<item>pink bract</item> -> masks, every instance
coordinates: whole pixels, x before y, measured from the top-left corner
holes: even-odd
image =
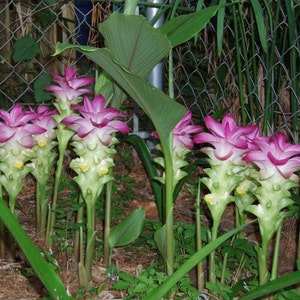
[[[185,147],[191,150],[194,144],[193,141],[192,134],[198,133],[203,130],[203,126],[194,125],[190,125],[190,124],[192,120],[192,115],[191,111],[187,111],[185,115],[178,123],[173,130],[173,146],[176,147]],[[157,132],[153,132],[152,136],[159,138]]]
[[[0,124],[0,143],[9,143],[12,148],[15,144],[20,145],[26,148],[32,148],[35,142],[31,135],[38,134],[43,134],[46,130],[37,125],[28,123],[35,118],[35,114],[30,111],[23,110],[21,104],[16,104],[10,112],[0,110],[0,117],[3,121]]]
[[[35,114],[35,118],[32,121],[32,123],[46,130],[43,134],[47,134],[47,137],[51,139],[55,138],[55,134],[54,130],[57,124],[53,117],[53,116],[58,114],[57,110],[55,109],[51,110],[48,106],[44,105],[39,105],[41,106],[38,106],[36,113],[35,111],[31,109],[34,114]]]
[[[98,139],[104,144],[106,145],[110,144],[112,138],[111,134],[116,132],[127,133],[129,132],[129,128],[126,123],[114,119],[118,117],[124,117],[125,115],[118,112],[118,110],[114,108],[105,108],[105,101],[104,97],[100,95],[96,95],[94,100],[90,100],[85,96],[83,100],[83,105],[73,105],[72,108],[77,111],[82,115],[78,116],[72,115],[67,117],[62,120],[62,123],[66,124],[68,128],[72,129],[77,132],[77,136],[82,139],[88,136],[93,136]]]
[[[54,76],[53,82],[57,83],[57,85],[53,85],[46,87],[46,90],[55,94],[57,98],[64,102],[68,101],[72,101],[84,94],[93,94],[93,91],[87,88],[82,88],[94,83],[94,79],[89,77],[78,78],[76,73],[76,69],[73,67],[64,69],[64,77],[61,76],[53,72],[53,78]]]
[[[194,143],[203,144],[209,144],[213,146],[213,149],[208,146],[202,150],[208,154],[213,153],[216,158],[220,160],[234,159],[239,157],[247,151],[248,147],[248,142],[253,138],[259,136],[259,129],[256,125],[242,126],[238,126],[235,120],[230,114],[226,114],[223,119],[221,123],[208,115],[205,119],[205,124],[210,133],[204,132],[197,134],[194,138]]]
[[[262,137],[256,138],[252,140],[252,150],[247,153],[243,159],[247,162],[252,162],[260,168],[261,174],[263,178],[267,178],[271,176],[276,173],[278,173],[285,178],[289,178],[294,172],[300,169],[300,145],[296,145],[286,142],[286,138],[283,133],[279,133],[275,135],[270,137]]]

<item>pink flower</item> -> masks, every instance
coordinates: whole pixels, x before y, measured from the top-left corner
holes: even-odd
[[[35,114],[30,111],[23,110],[21,104],[16,104],[10,112],[0,110],[0,118],[4,121],[0,123],[0,143],[6,144],[7,147],[12,148],[17,144],[26,148],[32,148],[34,145],[34,138],[33,140],[32,135],[44,133],[46,130],[37,125],[28,123],[35,118]]]
[[[78,116],[72,115],[67,117],[62,120],[62,123],[66,124],[69,128],[74,130],[77,132],[77,136],[82,139],[88,136],[92,136],[96,138],[101,141],[104,145],[109,145],[112,139],[111,134],[116,132],[127,133],[129,132],[129,128],[126,123],[114,119],[118,117],[124,117],[124,115],[118,112],[118,110],[114,108],[105,108],[105,100],[102,95],[98,95],[91,101],[85,96],[83,100],[84,102],[83,106],[79,105],[72,105],[72,108],[77,111],[82,115]]]
[[[34,112],[31,108],[31,111],[35,114],[35,118],[32,121],[32,123],[44,129],[46,131],[41,134],[37,135],[34,137],[37,141],[40,146],[44,146],[46,145],[48,140],[52,140],[56,137],[55,130],[56,126],[56,122],[53,117],[53,115],[57,115],[58,114],[57,110],[51,110],[48,106],[44,105],[40,105],[37,109],[37,112]]]
[[[212,154],[218,159],[223,161],[231,158],[232,160],[239,159],[248,149],[248,144],[249,140],[255,137],[259,136],[259,131],[258,127],[254,125],[244,126],[238,126],[233,118],[230,114],[226,114],[221,123],[220,123],[208,115],[205,119],[206,126],[211,133],[207,133],[203,132],[198,134],[194,137],[194,143],[205,144],[211,144],[213,148],[208,147],[203,149],[204,152],[208,154]]]
[[[185,115],[178,123],[175,127],[173,131],[173,146],[176,147],[185,147],[189,149],[192,149],[193,145],[193,140],[191,136],[192,134],[197,133],[203,130],[203,127],[195,125],[189,125],[192,119],[192,115],[191,111],[187,111]],[[152,136],[159,138],[157,132],[153,132]]]
[[[85,88],[81,88],[93,84],[94,80],[93,78],[86,77],[78,78],[76,74],[76,69],[73,67],[69,68],[66,68],[64,72],[64,77],[60,76],[55,73],[53,74],[54,78],[53,81],[59,85],[54,85],[46,87],[46,90],[55,94],[57,98],[64,102],[71,101],[71,102],[75,100],[79,97],[84,94],[92,94],[93,92],[92,90]]]
[[[251,149],[244,157],[245,162],[252,162],[257,165],[260,169],[262,177],[265,179],[271,176],[276,173],[279,174],[285,178],[289,178],[294,172],[300,169],[300,145],[295,145],[290,143],[286,143],[286,139],[284,133],[279,133],[270,137],[259,137],[252,140],[252,145]]]

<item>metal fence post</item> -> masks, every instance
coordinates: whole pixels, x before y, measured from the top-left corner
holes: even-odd
[[[161,61],[160,63],[156,65],[149,75],[148,78],[149,83],[150,83],[159,89],[163,90],[163,85],[164,87],[163,80],[163,64]],[[159,8],[153,7],[148,7],[146,11],[146,18],[149,22],[150,21],[154,18],[156,14],[159,10]],[[162,15],[156,22],[153,26],[156,28],[160,27],[164,22],[164,15]],[[161,0],[148,0],[146,1],[152,3],[157,4],[161,4],[164,2]]]
[[[163,63],[161,62],[154,67],[148,76],[148,82],[157,88],[163,90]],[[139,135],[141,138],[146,139],[150,137],[150,131],[153,131],[152,125],[150,121],[151,120],[147,120],[145,124],[145,131],[140,131],[139,125],[139,121],[137,113],[137,107],[135,107],[135,110],[133,122],[133,133]],[[155,16],[159,9],[160,8],[154,7],[148,7],[146,10],[146,19],[150,22]],[[154,23],[153,27],[157,28],[164,23],[164,17],[163,15]],[[150,141],[146,140],[147,145],[150,150],[154,148],[155,145]],[[147,2],[157,4],[161,4],[163,0],[147,0]]]

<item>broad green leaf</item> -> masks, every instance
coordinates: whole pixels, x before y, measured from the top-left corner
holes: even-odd
[[[242,296],[238,299],[242,300],[252,300],[260,298],[267,295],[272,294],[285,288],[287,288],[300,283],[300,271],[298,271],[284,276],[279,277],[267,283],[252,290],[243,296]]]
[[[201,261],[206,257],[213,251],[228,239],[237,233],[245,228],[246,224],[245,226],[241,226],[234,229],[224,234],[216,239],[205,246],[199,251],[193,255],[177,270],[159,287],[153,290],[144,297],[143,300],[161,299],[179,280]],[[253,223],[252,221],[247,224]]]
[[[115,59],[134,73],[144,78],[145,78],[155,65],[168,55],[171,48],[170,42],[166,36],[157,29],[152,27],[144,17],[139,15],[126,15],[115,12],[104,22],[99,25],[99,30],[105,40],[105,45],[110,51]]]
[[[168,21],[163,25],[159,28],[162,32],[166,34],[169,39],[171,43],[172,47],[174,47],[187,41],[193,37],[197,34],[206,26],[209,21],[216,13],[219,7],[220,6],[212,6],[207,8],[203,9],[198,12],[182,15],[178,17],[172,19]]]
[[[39,250],[33,243],[10,210],[0,196],[0,219],[10,232],[26,257],[28,261],[34,270],[36,274],[44,285],[53,299],[74,299],[69,297],[61,280],[54,271],[53,267],[48,264],[42,256]]]
[[[94,48],[83,46],[84,47],[58,43],[55,54],[59,54],[65,50],[73,48],[85,54],[87,58],[93,61],[106,71],[119,86],[133,99],[134,99],[151,120],[160,138],[163,149],[168,149],[170,135],[173,129],[176,125],[183,117],[186,111],[186,110],[183,106],[176,102],[167,95],[154,87],[145,80],[129,71],[127,68],[116,61],[108,49],[104,48]]]
[[[117,247],[126,245],[130,243],[136,239],[142,231],[145,215],[144,209],[140,208],[141,209],[137,209],[132,212],[123,220],[111,231],[108,239],[111,249]]]
[[[40,52],[40,48],[39,46],[33,38],[29,36],[24,36],[16,41],[13,53],[13,58],[15,62],[18,62],[30,60],[37,56]]]
[[[110,51],[113,57],[132,72],[145,79],[154,66],[169,54],[171,47],[169,39],[157,29],[152,27],[145,19],[145,18],[139,15],[126,15],[115,12],[104,22],[99,25],[99,30],[105,40],[105,45]],[[114,95],[111,102],[111,105],[119,109],[126,97],[123,91],[116,86],[114,88]]]
[[[94,90],[95,94],[102,94],[104,98],[105,98],[107,103],[110,102],[111,98],[113,94],[113,83],[111,79],[107,74],[106,72],[101,72],[99,76],[96,76],[95,84],[94,86]]]

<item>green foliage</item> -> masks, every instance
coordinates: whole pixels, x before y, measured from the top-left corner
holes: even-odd
[[[220,282],[213,283],[209,282],[206,283],[206,288],[209,289],[210,293],[214,295],[214,296],[218,296],[225,300],[229,300],[233,299],[231,297],[232,289],[228,286]]]
[[[38,44],[36,43],[35,39],[27,35],[23,37],[16,41],[13,53],[13,58],[15,62],[26,61],[35,58],[40,52],[40,48]]]
[[[252,300],[260,298],[264,296],[270,295],[280,291],[286,288],[289,288],[296,284],[300,284],[300,272],[298,271],[287,275],[279,277],[265,284],[255,288],[241,297],[240,296],[240,300]],[[298,299],[299,295],[299,292],[294,291],[290,291],[285,293],[284,293],[280,296],[284,297],[290,293],[294,294],[296,293]],[[283,298],[283,299],[287,299],[288,298]]]
[[[228,239],[239,232],[239,231],[243,230],[245,226],[241,226],[234,229],[220,236],[216,239],[205,246],[199,251],[194,254],[188,259],[170,276],[168,278],[159,288],[155,289],[149,293],[147,295],[143,300],[154,299],[159,299],[167,293],[177,282],[194,267],[201,261],[207,257],[210,253],[216,249],[223,243]]]
[[[142,270],[139,275],[135,276],[122,272],[119,273],[119,281],[114,284],[113,288],[117,290],[121,290],[126,292],[126,296],[122,299],[141,299],[148,294],[149,291],[160,286],[168,277],[165,273],[157,271],[157,270],[150,266]],[[180,281],[170,292],[176,292],[176,299],[186,299],[186,297],[192,298],[197,296],[198,292],[192,285],[191,280],[185,276]]]
[[[201,10],[194,13],[186,14],[180,16],[175,18],[172,18],[166,22],[160,27],[160,31],[167,35],[171,43],[172,47],[179,45],[191,39],[203,29],[207,24],[212,17],[218,12],[219,6],[212,6],[205,9],[201,9]]]
[[[126,217],[110,232],[109,239],[109,244],[111,248],[111,249],[129,244],[130,243],[138,237],[142,229],[145,215],[144,209],[137,209],[132,212]]]

